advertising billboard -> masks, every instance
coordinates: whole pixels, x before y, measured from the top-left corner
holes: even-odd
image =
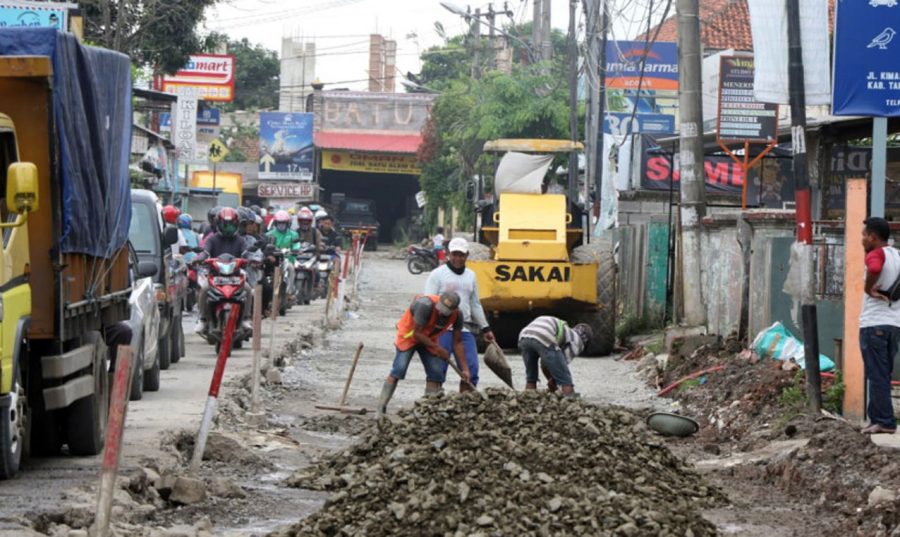
[[[776,138],[778,124],[778,105],[758,102],[754,96],[754,58],[749,56],[721,56],[720,63],[718,97],[717,136],[720,142],[755,142],[768,143]]]
[[[372,173],[421,175],[420,165],[415,155],[369,153],[348,151],[322,150],[322,169],[363,172]]]
[[[191,87],[199,89],[201,101],[232,102],[234,95],[235,67],[235,60],[233,55],[221,54],[198,54],[190,56],[187,64],[173,75],[165,75],[156,80],[157,89],[169,93],[178,93],[178,88]]]
[[[63,31],[67,30],[68,10],[78,8],[75,3],[39,2],[22,0],[10,2],[0,2],[0,27],[40,27],[55,28]]]
[[[611,41],[607,44],[606,79],[607,88],[656,91],[678,91],[678,66],[677,47],[675,43],[634,41]]]
[[[312,113],[260,112],[260,154],[259,179],[299,180],[311,181],[313,177],[314,156],[313,135],[313,124],[314,118]]]

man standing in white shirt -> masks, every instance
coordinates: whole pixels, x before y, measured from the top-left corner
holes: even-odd
[[[862,244],[866,252],[866,271],[863,308],[860,317],[860,344],[869,391],[869,398],[867,409],[870,425],[861,430],[865,434],[892,434],[896,432],[896,421],[892,407],[891,386],[893,360],[900,347],[900,303],[891,301],[883,291],[891,287],[900,275],[900,252],[888,244],[891,229],[885,218],[871,217],[866,220],[862,236]]]
[[[477,385],[479,378],[478,354],[474,330],[480,332],[487,343],[494,341],[494,336],[489,326],[480,301],[476,277],[474,272],[465,266],[469,251],[468,242],[462,238],[453,238],[448,245],[449,255],[448,262],[431,272],[425,286],[424,295],[439,295],[446,292],[456,292],[460,298],[459,309],[463,317],[462,341],[466,357],[456,356],[453,343],[453,334],[449,332],[442,335],[439,341],[440,345],[449,353],[453,353],[458,364],[462,358],[467,361],[471,384]],[[460,393],[472,389],[468,384],[460,381]],[[445,362],[442,367],[445,373],[448,366]]]

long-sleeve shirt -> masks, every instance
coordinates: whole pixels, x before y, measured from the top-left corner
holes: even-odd
[[[475,272],[466,268],[462,274],[456,274],[445,264],[431,272],[425,286],[424,295],[439,295],[444,292],[455,291],[460,297],[459,309],[462,313],[466,332],[480,330],[489,326],[480,299]]]

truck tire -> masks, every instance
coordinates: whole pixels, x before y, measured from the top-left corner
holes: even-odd
[[[171,334],[167,334],[159,338],[158,343],[158,363],[160,370],[168,370],[171,364]],[[170,331],[172,330],[172,326],[170,323]]]
[[[26,395],[21,379],[20,367],[15,367],[16,372],[8,406],[0,407],[0,479],[4,480],[14,477],[20,467],[25,447],[28,441],[28,416]]]
[[[145,391],[155,392],[160,389],[160,371],[158,357],[152,367],[144,372],[143,381],[143,387]]]
[[[99,332],[88,332],[85,338],[85,344],[94,344],[94,365],[93,372],[95,389],[93,394],[75,401],[67,410],[68,418],[65,423],[66,434],[69,451],[72,455],[85,456],[96,455],[102,451],[104,440],[105,426],[107,421],[109,400],[107,362],[108,353],[107,348]]]
[[[585,356],[606,356],[612,354],[615,345],[616,333],[616,307],[617,295],[616,291],[617,269],[615,262],[612,241],[605,239],[595,239],[592,243],[578,247],[573,252],[572,259],[576,262],[597,262],[599,265],[597,273],[597,310],[578,316],[577,321],[589,324],[593,332],[593,337],[584,353]]]
[[[179,315],[173,319],[170,329],[171,338],[170,347],[170,363],[173,364],[177,363],[183,355],[184,338],[183,335],[183,326],[181,320],[181,316]]]
[[[134,362],[131,367],[132,369],[131,386],[129,396],[129,401],[137,401],[142,399],[144,386],[144,370],[143,366],[144,362],[144,355],[143,344],[140,349],[138,349],[134,357]],[[143,342],[143,337],[141,341]]]

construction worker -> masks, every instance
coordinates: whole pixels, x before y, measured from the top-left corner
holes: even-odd
[[[536,390],[539,374],[538,369],[539,363],[548,381],[548,388],[554,392],[558,386],[564,396],[575,396],[574,385],[568,364],[586,348],[592,336],[592,330],[589,325],[583,323],[570,328],[565,321],[552,316],[540,316],[527,325],[519,334],[519,345],[526,370],[526,390]]]
[[[441,365],[449,359],[449,353],[438,344],[438,337],[452,329],[453,333],[454,350],[457,356],[466,354],[461,341],[462,317],[459,310],[460,296],[454,292],[446,292],[439,295],[419,295],[404,313],[397,325],[397,333],[395,341],[396,353],[391,371],[384,383],[378,405],[378,416],[385,415],[387,405],[394,393],[398,381],[404,379],[414,352],[418,353],[426,372],[426,395],[430,395],[440,393],[447,369]],[[463,358],[461,368],[464,380],[468,381],[470,376],[467,362]]]
[[[489,326],[480,300],[475,273],[465,266],[468,257],[469,247],[468,242],[462,238],[453,238],[449,244],[449,257],[447,263],[432,271],[425,285],[424,293],[434,295],[449,291],[457,292],[460,297],[460,309],[463,319],[463,327],[460,335],[465,352],[464,356],[471,375],[471,384],[460,382],[460,392],[470,391],[479,381],[478,373],[479,369],[475,332],[480,332],[487,343],[494,342],[494,336]],[[455,351],[455,334],[446,333],[440,339],[440,343],[444,350],[453,355],[461,369],[463,357]],[[447,364],[442,364],[443,369],[446,373]]]

